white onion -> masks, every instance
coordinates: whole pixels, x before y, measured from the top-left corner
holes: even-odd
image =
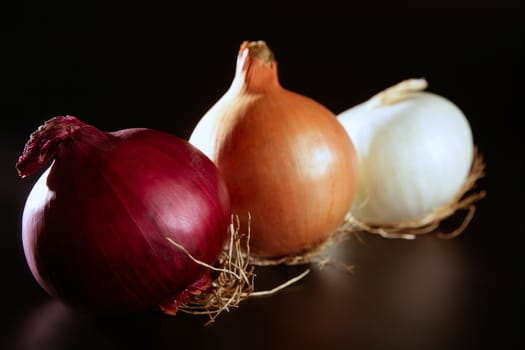
[[[439,208],[449,203],[458,193],[467,179],[473,161],[474,151],[473,137],[470,126],[465,116],[457,106],[442,96],[422,91],[427,85],[425,80],[411,78],[338,115],[338,119],[351,137],[357,152],[360,172],[358,179],[358,186],[351,213],[354,218],[362,222],[380,225],[391,225],[421,220]]]

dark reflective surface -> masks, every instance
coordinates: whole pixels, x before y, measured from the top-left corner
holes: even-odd
[[[93,7],[74,11],[78,21],[64,15],[69,7],[18,6],[12,14],[25,13],[25,17],[2,32],[2,89],[0,96],[3,125],[0,132],[0,186],[3,229],[0,236],[0,270],[2,278],[0,305],[0,348],[8,350],[50,349],[173,349],[182,347],[195,349],[446,349],[509,348],[512,343],[523,341],[523,270],[524,162],[521,129],[516,125],[522,116],[523,8],[517,2],[506,0],[491,5],[475,3],[461,6],[445,1],[426,10],[412,2],[376,8],[372,5],[357,5],[349,18],[342,9],[320,10],[320,14],[332,13],[335,21],[315,22],[316,9],[308,7],[290,28],[286,10],[275,16],[272,30],[260,25],[242,26],[230,17],[220,28],[210,15],[203,15],[204,31],[193,31],[198,22],[191,20],[192,11],[171,26],[160,12],[176,13],[175,9],[145,9],[143,14],[137,6]],[[320,270],[315,266],[303,280],[276,295],[249,299],[205,328],[206,317],[181,314],[171,318],[156,311],[106,318],[80,313],[49,298],[33,280],[24,260],[20,235],[20,220],[24,201],[37,176],[19,180],[13,167],[29,135],[40,123],[55,115],[72,114],[105,130],[144,126],[167,131],[186,138],[197,121],[231,83],[238,45],[245,39],[265,39],[273,49],[278,60],[282,85],[320,101],[337,114],[388,86],[408,77],[427,77],[430,90],[457,102],[470,120],[476,143],[487,161],[487,174],[479,185],[488,192],[466,232],[450,242],[427,237],[413,241],[399,241],[368,235],[347,240],[330,251],[334,264]],[[258,268],[257,290],[268,289],[302,272],[305,267]],[[348,274],[337,263],[353,264],[353,274]],[[68,24],[66,31],[57,23]],[[187,21],[189,30],[181,31]],[[262,16],[252,18],[258,24]]]
[[[54,349],[87,348],[111,349],[117,347],[138,345],[165,348],[183,343],[198,348],[247,344],[256,349],[276,348],[281,349],[296,348],[345,348],[349,343],[359,348],[371,344],[394,344],[412,349],[424,347],[434,349],[458,346],[457,342],[472,336],[464,326],[474,322],[469,313],[469,299],[478,294],[467,281],[474,264],[460,245],[427,240],[391,245],[374,238],[367,240],[365,245],[352,240],[338,247],[334,253],[334,262],[351,261],[354,265],[354,273],[349,275],[344,270],[333,265],[320,270],[315,266],[311,274],[301,282],[274,296],[248,300],[229,313],[221,315],[213,326],[203,327],[206,318],[182,314],[171,317],[152,312],[115,317],[99,318],[74,311],[58,302],[44,298],[17,316],[6,342],[8,349]],[[260,272],[262,287],[285,280],[303,268],[270,268]]]

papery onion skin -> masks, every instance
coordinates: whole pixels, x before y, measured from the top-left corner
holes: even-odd
[[[103,313],[147,309],[173,300],[200,278],[204,269],[166,239],[169,238],[184,246],[194,257],[209,264],[213,264],[225,242],[231,213],[227,189],[214,164],[201,152],[184,140],[172,135],[149,129],[129,129],[106,133],[71,116],[53,118],[33,134],[17,166],[20,176],[27,176],[53,159],[53,163],[41,176],[29,194],[24,209],[22,223],[23,247],[30,270],[40,285],[50,294],[73,306]]]
[[[474,150],[473,135],[467,119],[463,113],[455,104],[443,97],[428,91],[407,92],[406,97],[395,103],[383,105],[373,105],[371,100],[350,109],[338,115],[338,119],[346,129],[356,148],[360,170],[357,191],[351,213],[353,217],[362,222],[377,225],[397,225],[420,220],[451,201],[465,183],[473,161]]]
[[[243,226],[246,230],[248,213],[251,217],[250,253],[255,257],[272,258],[304,253],[322,242],[341,225],[351,205],[356,184],[357,162],[352,142],[331,111],[314,100],[283,88],[278,81],[277,64],[271,52],[264,42],[244,42],[239,51],[235,76],[229,89],[213,107],[204,115],[195,128],[189,140],[216,163],[227,183],[232,203],[232,212],[241,218]]]

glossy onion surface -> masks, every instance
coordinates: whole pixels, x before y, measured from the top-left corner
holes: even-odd
[[[357,191],[351,214],[360,221],[372,224],[394,225],[422,220],[436,210],[450,203],[465,183],[473,162],[474,148],[472,132],[467,119],[460,109],[450,101],[436,94],[422,91],[409,93],[406,98],[392,104],[370,107],[368,103],[360,104],[338,115],[338,119],[346,129],[353,141],[357,151],[360,171]]]
[[[175,299],[201,276],[204,268],[190,260],[187,254],[169,242],[169,238],[185,247],[194,257],[209,264],[213,264],[225,242],[230,218],[230,207],[227,189],[214,164],[201,152],[184,140],[168,134],[149,129],[128,129],[110,133],[103,132],[70,116],[53,118],[32,135],[17,166],[21,176],[27,176],[54,158],[53,163],[41,176],[30,193],[23,212],[23,245],[28,264],[35,278],[48,293],[76,306],[99,311],[117,311],[149,308]]]
[[[271,52],[264,42],[244,42],[240,49],[235,77],[231,86],[224,96],[203,116],[190,137],[190,141],[216,162],[227,183],[232,203],[232,211],[242,219],[245,227],[249,212],[251,216],[251,253],[255,256],[271,258],[303,253],[325,240],[343,221],[351,206],[356,184],[357,161],[352,142],[332,112],[319,103],[309,98],[281,87],[277,75],[277,65]]]

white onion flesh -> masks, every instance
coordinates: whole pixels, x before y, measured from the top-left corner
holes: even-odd
[[[467,178],[473,161],[474,149],[472,132],[466,117],[458,107],[446,98],[429,92],[418,91],[409,93],[401,100],[391,104],[375,104],[370,100],[341,113],[338,118],[353,141],[357,153],[360,170],[357,191],[351,212],[356,219],[371,224],[398,224],[420,220],[451,201],[460,190]]]

